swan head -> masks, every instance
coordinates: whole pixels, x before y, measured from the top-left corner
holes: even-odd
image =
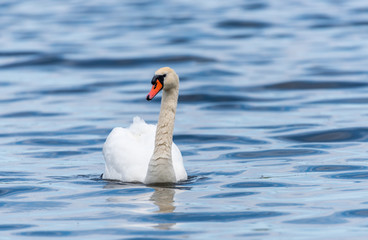
[[[153,99],[161,90],[167,91],[174,88],[178,88],[179,84],[179,78],[173,69],[172,69],[168,67],[164,67],[159,69],[155,72],[155,73],[154,77],[153,77],[151,82],[153,86],[146,99],[149,101]]]

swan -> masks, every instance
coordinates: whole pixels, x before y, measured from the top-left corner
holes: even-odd
[[[103,153],[105,161],[105,171],[103,175],[103,179],[119,180],[125,182],[138,182],[146,184],[163,183],[175,183],[180,181],[187,180],[187,174],[183,164],[183,159],[180,150],[173,141],[173,130],[179,90],[179,77],[172,68],[164,67],[157,70],[151,82],[153,86],[146,98],[149,102],[163,89],[160,112],[157,126],[148,124],[142,119],[138,117],[133,117],[133,123],[127,128],[116,127],[111,131],[106,140],[103,147]]]

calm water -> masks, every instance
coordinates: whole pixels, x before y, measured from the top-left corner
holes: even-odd
[[[1,3],[0,68],[0,183],[1,239],[196,239],[367,239],[368,233],[368,24],[368,4],[365,0],[342,1],[278,1],[274,0],[254,1],[135,1],[76,1],[25,1],[15,0]],[[145,100],[154,71],[163,66],[173,67],[182,78],[174,141],[182,151],[190,180],[176,185],[153,187],[100,180],[104,165],[101,149],[108,132],[115,126],[128,126],[137,114],[152,124],[158,120],[159,98],[151,102]]]

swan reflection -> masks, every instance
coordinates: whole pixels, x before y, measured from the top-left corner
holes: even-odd
[[[162,214],[173,213],[176,208],[174,204],[174,199],[176,192],[180,190],[166,186],[151,186],[151,189],[154,189],[153,193],[134,194],[132,195],[112,196],[107,198],[107,201],[113,203],[134,204],[138,201],[146,202],[147,200],[152,203],[157,207],[153,212],[149,208],[140,210],[147,211],[153,214]],[[103,187],[106,189],[128,189],[135,186],[130,184],[124,183],[117,181],[111,181]],[[173,227],[177,223],[158,223],[152,227],[159,229],[167,230]],[[140,184],[135,187],[143,187]]]
[[[150,198],[150,202],[151,201],[158,207],[157,211],[154,212],[158,213],[173,213],[175,209],[174,203],[175,189],[160,187],[153,187],[154,191]],[[175,223],[158,223],[158,224],[153,227],[155,228],[164,230],[168,230],[170,229],[177,224]]]
[[[174,212],[175,208],[176,208],[173,203],[174,203],[175,190],[173,189],[168,188],[154,187],[153,189],[155,190],[150,199],[158,208],[157,213],[170,213]]]

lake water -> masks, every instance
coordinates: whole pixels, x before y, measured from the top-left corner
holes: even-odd
[[[364,0],[340,1],[279,1],[273,0],[251,1],[154,1],[140,0],[78,1],[14,0],[1,3],[0,66],[0,209],[1,213],[0,228],[1,239],[289,239],[367,239],[368,235],[368,5]],[[150,123],[157,123],[161,98],[148,102],[144,99],[151,87],[150,81],[155,70],[164,66],[171,66],[181,76],[180,95],[173,139],[182,151],[189,180],[180,184],[156,187],[101,180],[104,169],[102,146],[112,127],[129,125],[134,116],[140,116]]]

